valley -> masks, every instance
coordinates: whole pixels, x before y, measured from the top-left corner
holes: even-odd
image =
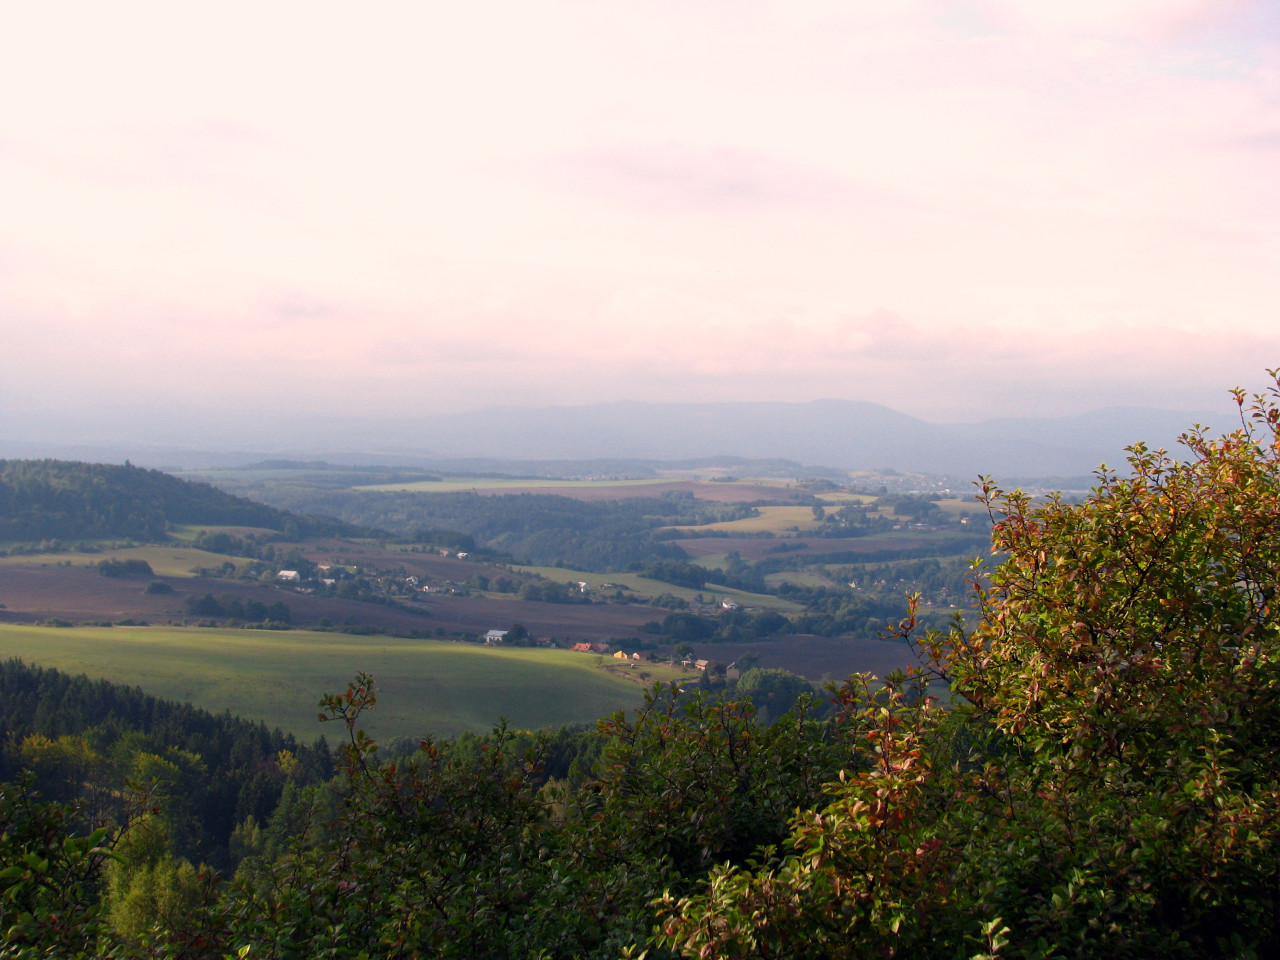
[[[904,612],[906,592],[922,593],[926,616],[946,617],[964,601],[965,544],[981,545],[965,526],[978,512],[958,499],[870,493],[823,482],[715,476],[648,480],[472,477],[452,478],[453,492],[435,493],[436,480],[407,477],[370,485],[370,471],[314,466],[222,471],[203,478],[257,496],[258,507],[186,478],[165,495],[221,504],[209,517],[254,516],[260,524],[201,522],[198,503],[164,525],[160,537],[107,537],[102,522],[79,521],[91,536],[6,541],[0,547],[0,655],[125,682],[215,710],[224,706],[306,737],[310,704],[320,690],[359,670],[383,671],[401,703],[378,716],[379,729],[399,737],[487,729],[502,715],[529,728],[586,721],[639,700],[638,678],[730,685],[746,664],[788,670],[819,686],[855,672],[887,673],[913,662],[912,649],[880,637]],[[100,467],[127,502],[132,488],[160,484],[152,470]],[[490,666],[484,684],[452,683],[442,663],[458,664],[461,651]],[[608,665],[615,651],[646,656],[644,668],[587,669],[586,661]],[[66,497],[82,467],[50,465],[50,483]],[[521,645],[483,643],[491,631],[512,631]],[[74,506],[60,505],[63,532],[74,534]],[[568,648],[594,643],[608,654],[586,658]],[[713,665],[706,676],[688,665],[695,659]],[[118,517],[121,508],[98,504],[98,513]],[[447,699],[429,693],[443,683]],[[326,511],[336,519],[306,519]]]

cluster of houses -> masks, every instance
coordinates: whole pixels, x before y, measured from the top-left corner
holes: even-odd
[[[652,655],[643,651],[637,651],[629,654],[619,649],[611,655],[614,659],[631,662],[648,662],[653,659]],[[571,650],[579,652],[609,654],[609,645],[604,643],[579,642],[572,645]]]
[[[611,654],[614,659],[635,663],[652,662],[655,658],[651,653],[640,651],[630,653],[620,650]],[[610,645],[603,643],[580,642],[573,645],[570,649],[580,652],[603,654],[608,654]],[[704,659],[691,659],[687,658],[682,661],[683,666],[694,668],[701,672],[707,671],[714,661]],[[728,669],[733,670],[736,664],[730,664]]]
[[[623,650],[611,651],[611,644],[600,642],[584,642],[573,643],[569,649],[576,652],[589,653],[611,657],[616,660],[632,664],[654,662],[657,658],[652,653],[644,651],[627,652]],[[490,629],[482,636],[483,642],[487,644],[505,644],[508,630]],[[684,666],[706,673],[713,664],[712,660],[687,658],[680,662]],[[729,664],[725,670],[726,677],[735,678],[739,675],[736,663]],[[535,641],[536,646],[555,646],[550,639],[540,638]]]
[[[609,645],[605,643],[580,642],[572,645],[571,650],[578,652],[605,654],[609,653]]]
[[[592,653],[603,655],[608,655],[618,660],[635,663],[651,662],[654,658],[650,653],[642,651],[627,653],[621,650],[611,653],[611,645],[603,642],[579,642],[573,644],[570,649],[577,652]],[[490,629],[481,638],[485,644],[493,645],[505,643],[509,630]],[[554,646],[550,639],[540,638],[534,641],[537,646]]]

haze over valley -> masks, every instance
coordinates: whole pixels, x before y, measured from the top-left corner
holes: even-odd
[[[967,482],[984,473],[1007,479],[1083,478],[1103,463],[1120,464],[1126,447],[1138,441],[1175,451],[1178,437],[1196,424],[1221,431],[1239,423],[1239,415],[1224,389],[1221,401],[1207,412],[1105,407],[1088,413],[1056,417],[1012,417],[975,423],[938,423],[913,417],[876,403],[832,400],[801,403],[605,403],[574,407],[498,407],[451,415],[409,416],[396,412],[356,419],[337,411],[313,417],[278,412],[242,435],[219,432],[215,419],[194,418],[178,430],[158,430],[142,439],[133,422],[93,429],[63,423],[41,439],[0,430],[0,456],[59,456],[177,468],[242,465],[264,459],[320,460],[354,464],[412,464],[440,469],[537,470],[538,461],[600,461],[594,469],[626,473],[625,461],[678,461],[719,456],[792,461],[782,472],[895,470],[955,477]]]

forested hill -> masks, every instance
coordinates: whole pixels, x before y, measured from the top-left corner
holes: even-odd
[[[230,832],[248,816],[264,821],[270,817],[292,779],[296,786],[327,780],[333,773],[333,762],[323,737],[311,745],[298,743],[292,735],[226,713],[219,715],[145,694],[141,689],[8,660],[0,662],[0,780],[17,780],[24,768],[32,771],[45,798],[94,800],[80,814],[122,815],[131,789],[126,781],[164,785],[168,792],[166,818],[173,831],[171,839],[197,856],[225,865]]]
[[[185,481],[159,471],[125,466],[46,460],[0,460],[0,541],[125,537],[145,541],[164,540],[171,524],[237,525],[275,529],[290,537],[334,535],[355,536],[370,533],[337,520],[290,513],[220,491],[209,484]]]

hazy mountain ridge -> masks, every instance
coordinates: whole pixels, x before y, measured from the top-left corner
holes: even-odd
[[[501,408],[423,421],[413,436],[438,455],[554,459],[622,458],[679,460],[721,455],[751,459],[774,458],[847,470],[892,468],[905,471],[965,475],[1029,476],[1087,474],[1103,462],[1122,462],[1125,447],[1137,441],[1173,449],[1177,437],[1195,423],[1224,419],[1220,416],[1140,408],[1115,408],[1056,418],[1010,418],[970,424],[942,424],[921,420],[875,403],[828,400],[803,403],[646,404],[633,402],[536,409]]]
[[[125,459],[163,467],[213,467],[249,463],[269,457],[348,464],[382,464],[431,469],[506,469],[498,463],[561,461],[617,465],[647,461],[705,462],[712,457],[786,461],[839,470],[895,470],[969,477],[987,473],[1002,478],[1088,475],[1102,463],[1121,464],[1125,447],[1138,441],[1173,450],[1178,436],[1199,421],[1217,433],[1236,425],[1223,410],[1215,413],[1112,406],[1083,414],[1048,418],[1003,418],[976,423],[934,423],[867,401],[822,400],[807,402],[671,403],[613,402],[590,405],[530,408],[498,407],[464,413],[408,418],[279,420],[273,442],[236,438],[233,446],[193,430],[188,443],[170,446],[144,442],[84,446],[0,439],[0,455],[73,457],[100,460]]]

